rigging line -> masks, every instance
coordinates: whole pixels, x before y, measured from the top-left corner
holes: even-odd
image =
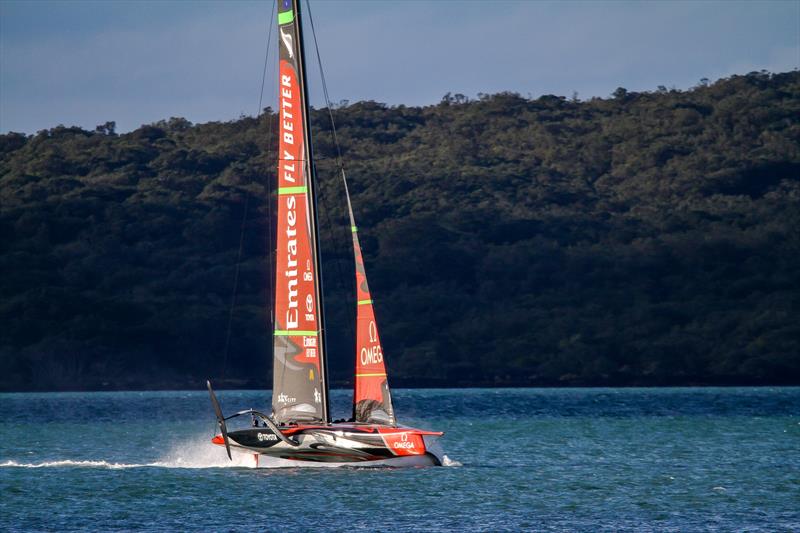
[[[272,225],[272,198],[273,186],[271,177],[271,173],[267,170],[265,177],[267,208],[267,240],[268,262],[269,294],[269,299],[274,300],[274,285],[275,281],[273,272],[274,256]],[[265,117],[267,122],[267,139],[266,158],[268,168],[273,162],[270,157],[271,148],[273,145],[272,134],[273,136],[273,127],[272,112]],[[276,11],[276,1],[273,2],[269,26],[270,28],[267,43],[267,58],[271,49],[271,39],[274,15]],[[268,304],[269,315],[270,333],[274,328],[274,305]],[[262,76],[262,96],[267,67],[267,62],[265,58],[264,73]],[[277,65],[273,65],[273,77],[277,79]],[[261,107],[261,101],[258,106]],[[272,341],[271,335],[269,340]]]
[[[257,118],[262,112],[262,102],[265,84],[266,74],[270,48],[271,38],[273,26],[272,21],[273,17],[270,15],[268,22],[268,35],[266,45],[264,64],[262,72],[261,87],[260,91],[258,108],[255,117]],[[273,0],[272,8],[270,14],[275,13],[276,0]]]
[[[325,75],[315,31],[313,18],[308,0],[307,1],[309,17],[311,26],[318,63],[325,101],[328,112],[331,125],[332,136],[336,150],[337,163],[340,171],[345,191],[350,222],[350,226],[355,226],[355,223],[346,175],[344,167],[344,163],[339,142],[336,128]]]
[[[332,129],[334,143],[336,147],[338,165],[341,170],[344,178],[344,172],[340,148],[338,143],[332,111],[320,53],[310,4],[310,0],[306,0],[306,5],[313,38],[315,51],[323,89],[323,93],[328,111]],[[345,277],[342,265],[342,260],[337,253],[335,262],[339,279],[339,284],[344,290],[345,286]],[[327,203],[325,202],[324,195],[320,195],[323,199],[329,231],[332,237],[334,236],[330,213]],[[355,326],[352,320],[348,320],[347,323],[348,332],[351,339],[355,339]],[[347,199],[349,209],[350,204],[349,195]],[[346,181],[345,183],[345,191],[347,195]]]
[[[275,321],[274,310],[275,284],[275,262],[276,244],[273,238],[273,192],[277,185],[277,172],[275,185],[273,186],[272,173],[268,170],[265,175],[266,199],[267,203],[266,238],[266,246],[268,254],[267,277],[269,281],[269,293],[266,307],[268,314],[269,327],[268,346],[269,353],[272,355],[274,351],[274,339],[273,334]],[[267,143],[266,154],[267,166],[277,171],[277,150],[274,158],[270,156],[272,148],[278,145],[276,138],[273,142],[273,113],[264,115],[267,122]],[[273,1],[270,24],[270,32],[267,45],[268,53],[272,48],[271,39],[273,24],[276,11],[276,2]],[[272,79],[278,79],[278,63],[277,55],[271,65],[271,73]],[[266,358],[267,366],[265,376],[274,371],[271,364],[273,357]],[[284,381],[285,367],[283,367],[279,387],[282,391]],[[278,115],[276,111],[274,119],[278,121]],[[273,375],[273,387],[276,380]],[[276,35],[276,49],[277,47],[277,33]]]
[[[338,162],[340,169],[344,170],[343,164],[343,160],[337,134],[331,105],[325,76],[318,44],[315,31],[314,24],[309,1],[307,0],[306,3],[313,37],[323,90],[323,92],[331,124],[332,131],[332,135],[336,149]]]
[[[336,150],[337,162],[341,174],[346,196],[351,226],[355,226],[355,222],[354,218],[346,175],[344,167],[344,163],[338,138],[332,107],[330,102],[326,79],[323,67],[315,32],[313,19],[309,4],[308,8],[309,18],[311,25],[318,62],[324,97],[328,111],[331,127],[332,136]]]
[[[318,63],[325,101],[328,112],[331,125],[332,136],[336,150],[337,164],[342,176],[347,202],[351,226],[355,225],[347,182],[343,159],[337,133],[325,75],[315,31],[312,13],[310,9],[309,0],[307,0],[309,18],[311,26]]]
[[[275,207],[277,207],[278,167],[278,138],[274,131],[279,119],[279,111],[275,111],[274,120],[272,113],[268,118],[268,135],[269,143],[268,154],[270,149],[275,149],[275,156],[269,160],[275,172],[273,180],[273,174],[268,172],[266,177],[267,183],[268,221],[268,248],[269,252],[268,267],[268,273],[270,293],[267,307],[269,315],[269,352],[272,357],[267,359],[268,374],[273,374],[273,393],[275,388],[274,366],[272,362],[274,357],[274,346],[275,338],[272,334],[275,328],[275,289],[276,279],[277,229],[277,220],[275,225],[276,233],[273,233],[273,194],[275,198]],[[280,385],[279,390],[284,390],[285,376],[287,369],[286,365],[281,365]],[[277,81],[279,69],[277,55],[272,66],[272,78]],[[276,49],[278,38],[276,34]],[[269,405],[273,405],[271,399]]]
[[[241,266],[241,259],[243,251],[244,232],[249,204],[249,195],[246,194],[241,227],[238,252],[237,257],[233,288],[229,310],[228,322],[223,360],[222,377],[224,379],[226,375],[232,329],[232,325],[234,310],[236,303]]]
[[[234,311],[236,304],[241,267],[241,260],[243,252],[243,247],[245,230],[250,198],[249,194],[246,194],[240,232],[239,246],[237,256],[233,287],[230,302],[222,369],[222,378],[224,379],[226,375],[230,350],[230,344],[232,332],[232,326]],[[261,112],[261,107],[265,83],[265,79],[269,55],[271,37],[272,33],[272,15],[270,15],[268,22],[268,36],[266,44],[264,65],[262,73],[261,87],[259,97],[259,103],[256,120]],[[275,11],[275,0],[273,0],[273,8],[270,13]]]
[[[332,107],[330,101],[325,74],[323,67],[310,6],[310,0],[306,0],[307,10],[312,31],[323,90],[323,93],[328,111],[331,127],[332,136],[336,150],[337,161],[345,191],[350,222],[350,226],[356,226],[352,207],[344,164],[335,124]],[[352,322],[348,322],[349,331],[351,338],[355,339],[355,327]],[[336,265],[341,265],[338,261]]]

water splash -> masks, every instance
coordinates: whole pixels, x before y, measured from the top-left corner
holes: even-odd
[[[460,467],[464,465],[461,462],[454,460],[450,458],[446,455],[444,455],[442,461],[442,466],[449,467]]]
[[[257,465],[252,454],[233,453],[230,461],[223,447],[210,444],[208,437],[203,436],[185,440],[178,444],[173,444],[170,450],[153,465],[168,468],[229,468],[233,467],[244,468],[253,468]]]
[[[135,468],[179,468],[194,469],[217,468],[254,468],[256,464],[253,456],[249,454],[233,454],[233,460],[229,460],[223,448],[210,444],[208,437],[197,437],[174,444],[164,455],[154,462],[142,463],[127,463],[104,460],[86,460],[60,459],[38,462],[21,462],[10,460],[0,463],[0,468],[6,467],[13,468],[46,468],[50,467],[61,468],[69,467],[84,468],[126,469]]]
[[[104,468],[113,469],[138,468],[149,466],[156,466],[151,464],[140,464],[114,463],[106,461],[84,460],[63,460],[47,461],[36,463],[22,463],[11,460],[0,463],[0,467],[29,468],[64,467]]]

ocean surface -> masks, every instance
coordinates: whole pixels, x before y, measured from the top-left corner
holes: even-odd
[[[524,389],[394,390],[395,408],[402,424],[447,432],[442,441],[449,466],[406,469],[253,469],[250,456],[230,463],[223,449],[209,443],[216,425],[205,391],[0,394],[0,531],[142,530],[161,531],[604,531],[800,531],[800,388],[674,388],[670,389]],[[269,411],[267,394],[262,391],[219,391],[225,412],[249,408]],[[336,390],[331,397],[334,417],[348,416],[350,391]]]

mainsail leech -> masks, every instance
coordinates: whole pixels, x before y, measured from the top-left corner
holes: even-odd
[[[329,422],[326,374],[324,332],[317,232],[312,157],[309,139],[308,112],[302,49],[302,32],[298,0],[281,0],[278,9],[280,42],[279,69],[279,137],[276,278],[274,301],[273,381],[272,416],[278,424],[294,422],[321,422]]]

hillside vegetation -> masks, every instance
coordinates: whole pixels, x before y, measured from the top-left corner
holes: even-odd
[[[615,385],[800,383],[800,72],[782,74],[752,73],[681,91],[628,92],[619,88],[611,98],[581,101],[552,96],[531,99],[508,93],[482,96],[476,101],[448,94],[438,106],[410,107],[367,102],[338,106],[334,112],[393,385]],[[111,122],[92,131],[60,126],[31,136],[11,133],[0,137],[0,389],[31,389],[198,387],[207,376],[227,386],[268,386],[270,377],[268,197],[274,178],[275,115],[268,109],[261,117],[195,125],[176,117],[117,136]],[[353,281],[349,233],[326,109],[313,112],[317,164],[322,191],[321,224],[332,381],[346,386],[352,373]],[[232,291],[239,262],[238,291]]]

